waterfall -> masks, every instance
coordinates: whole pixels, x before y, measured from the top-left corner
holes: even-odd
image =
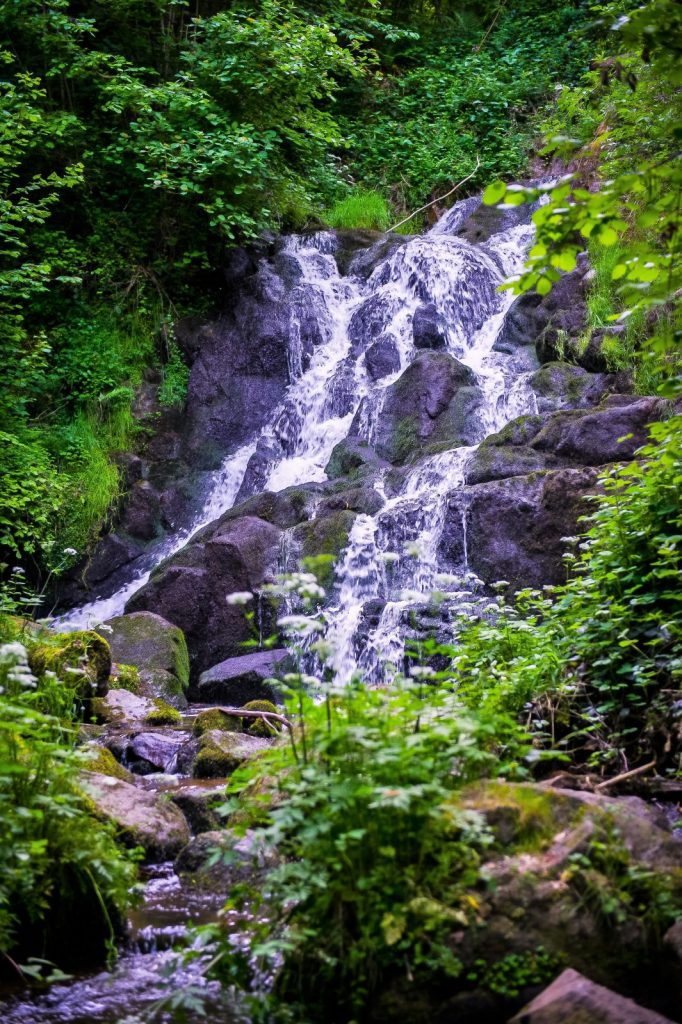
[[[482,397],[477,414],[476,443],[518,415],[536,410],[526,373],[515,373],[511,358],[493,347],[513,295],[497,290],[506,277],[520,270],[533,233],[529,224],[514,224],[480,245],[473,245],[452,233],[478,202],[466,199],[448,212],[428,234],[404,240],[366,276],[340,274],[335,257],[336,235],[326,231],[286,238],[283,251],[300,267],[300,284],[315,312],[319,338],[306,366],[303,356],[297,306],[292,303],[289,331],[289,388],[260,434],[227,458],[214,475],[207,499],[190,528],[170,538],[154,552],[153,561],[112,597],[93,602],[69,613],[61,622],[69,626],[84,626],[120,614],[131,594],[144,585],[155,565],[178,551],[199,530],[252,493],[326,480],[325,469],[334,447],[352,432],[360,441],[371,442],[389,389],[419,354],[413,341],[416,309],[427,304],[442,325],[445,351],[472,370]],[[406,470],[387,498],[386,478],[379,472],[373,486],[385,503],[376,515],[357,515],[339,564],[327,611],[329,640],[336,648],[335,670],[345,679],[357,668],[379,679],[387,662],[399,666],[411,611],[427,608],[432,591],[440,591],[440,624],[447,623],[462,601],[475,596],[476,581],[471,579],[466,562],[466,522],[463,516],[464,554],[459,565],[442,565],[438,550],[449,498],[463,483],[467,463],[475,449],[471,444],[424,456]],[[364,354],[377,339],[387,339],[397,354],[394,365],[378,381],[369,377]]]

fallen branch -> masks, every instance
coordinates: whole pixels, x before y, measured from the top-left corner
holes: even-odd
[[[475,175],[480,166],[480,158],[477,154],[476,161],[476,165],[472,172],[459,182],[448,192],[442,196],[430,202],[416,210],[408,216],[388,229],[389,233],[394,231],[420,213],[441,202],[448,198],[458,189]]]
[[[622,773],[595,786],[595,792],[601,791],[621,782],[644,774],[648,771],[656,767],[656,760],[654,759],[648,763],[637,768]]]

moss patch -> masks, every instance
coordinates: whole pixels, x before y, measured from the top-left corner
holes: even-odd
[[[136,666],[120,664],[112,666],[112,685],[119,689],[124,689],[138,695],[141,693],[141,682],[139,670]]]
[[[79,695],[83,698],[90,697],[94,689],[101,695],[105,692],[111,670],[112,662],[109,644],[94,631],[78,631],[69,633],[57,634],[49,637],[43,634],[40,640],[29,650],[29,663],[32,670],[38,677],[48,671],[54,672],[58,677],[62,677],[67,670],[78,670],[81,674],[82,685],[79,689]],[[74,673],[69,673],[71,685],[78,675]]]
[[[94,744],[90,744],[83,751],[87,758],[86,768],[89,771],[128,782],[133,782],[133,775],[119,763],[108,748]]]
[[[145,724],[154,726],[173,725],[181,723],[182,717],[178,711],[160,698],[153,699],[153,709],[145,716],[143,720]]]
[[[302,556],[307,559],[315,559],[326,555],[316,567],[314,562],[310,563],[320,583],[324,588],[333,582],[334,566],[331,556],[337,557],[347,544],[349,533],[355,519],[355,513],[349,510],[342,510],[331,515],[302,524],[294,530],[294,538],[300,543]]]
[[[269,723],[266,719],[260,718],[254,719],[245,717],[242,721],[242,727],[251,735],[265,737],[265,738],[277,735],[280,727],[274,723]],[[255,700],[249,702],[243,706],[245,710],[252,711],[267,712],[277,714],[279,713],[277,708],[272,702],[265,700]]]
[[[204,733],[214,730],[228,732],[236,732],[240,731],[240,719],[234,716],[228,715],[223,712],[218,708],[210,708],[198,713],[194,722],[193,729],[194,736],[201,737]]]

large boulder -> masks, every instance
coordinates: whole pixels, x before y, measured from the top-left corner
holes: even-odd
[[[449,502],[441,542],[441,555],[451,564],[458,564],[461,559],[465,534],[469,568],[488,584],[501,580],[508,581],[511,591],[565,582],[562,537],[576,534],[578,518],[590,510],[585,496],[596,491],[598,472],[593,468],[567,468],[559,470],[495,480],[454,492]]]
[[[604,407],[587,413],[579,411],[557,413],[551,417],[530,443],[533,448],[539,451],[549,451],[563,458],[587,465],[598,465],[631,459],[635,453],[648,439],[648,425],[662,416],[669,404],[657,398],[629,398],[624,405],[620,396],[614,396],[615,400],[606,402]]]
[[[186,707],[187,703],[185,695],[189,684],[189,658],[187,646],[182,630],[159,615],[149,611],[144,611],[114,617],[98,628],[108,639],[114,661],[119,664],[132,665],[138,668],[141,682],[143,695],[163,698],[175,707]]]
[[[221,730],[209,730],[200,737],[199,748],[193,767],[193,775],[198,778],[223,778],[229,775],[245,762],[272,746],[272,741],[268,739],[249,735]]]
[[[283,648],[250,654],[228,659],[203,672],[199,678],[197,687],[198,699],[203,702],[218,703],[234,707],[240,707],[252,700],[270,700],[281,703],[281,696],[278,689],[270,680],[284,672],[290,652]]]
[[[277,527],[255,516],[243,516],[233,519],[229,514],[202,531],[184,548],[157,568],[146,585],[131,598],[126,606],[127,613],[153,609],[183,630],[189,650],[192,669],[196,675],[222,660],[242,653],[244,644],[260,634],[266,637],[275,630],[275,610],[270,600],[254,598],[246,604],[229,604],[226,598],[235,593],[257,593],[265,582],[273,581],[276,570],[281,532]]]
[[[431,349],[438,350],[447,348],[446,326],[434,303],[422,303],[415,310],[412,323],[413,333],[413,344],[416,349]]]
[[[168,860],[176,856],[189,840],[189,828],[181,811],[154,793],[144,790],[118,779],[85,771],[81,776],[82,787],[91,800],[97,813],[117,826],[124,842],[130,846],[142,846],[148,859],[157,862]]]
[[[478,417],[482,396],[474,372],[449,354],[440,352],[422,352],[410,365],[396,382],[386,389],[384,400],[377,419],[374,446],[379,456],[397,464],[403,463],[429,448],[471,444],[480,438],[481,427]]]
[[[509,1024],[564,1024],[641,1024],[674,1024],[670,1020],[592,981],[571,968],[567,968],[552,984],[509,1020]]]
[[[607,394],[621,390],[624,382],[621,375],[597,373],[590,373],[581,367],[562,362],[549,362],[536,371],[530,379],[530,384],[536,396],[537,406],[540,413],[568,409],[582,409],[596,406]]]

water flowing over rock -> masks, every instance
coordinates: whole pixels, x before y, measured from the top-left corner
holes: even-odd
[[[318,569],[325,585],[329,640],[336,646],[336,668],[343,678],[357,668],[377,680],[403,664],[405,640],[429,632],[448,640],[460,609],[479,606],[486,586],[504,577],[513,589],[563,581],[562,537],[575,533],[603,466],[631,457],[646,440],[648,424],[666,409],[658,399],[631,397],[628,377],[605,372],[606,364],[596,356],[580,360],[589,269],[584,255],[547,297],[498,291],[506,276],[518,272],[533,236],[527,208],[492,210],[469,198],[448,211],[427,235],[412,237],[360,232],[313,232],[264,244],[255,254],[236,252],[227,271],[230,308],[210,324],[181,324],[179,338],[192,368],[188,412],[172,449],[204,466],[223,458],[191,527],[168,538],[129,565],[141,567],[117,593],[72,612],[68,621],[83,624],[145,609],[184,629],[195,680],[205,694],[229,693],[231,666],[245,658],[243,643],[261,643],[276,630],[277,606],[261,588],[307,557],[334,556],[336,568]],[[130,507],[139,515],[156,504],[138,478]],[[110,556],[123,573],[129,550],[108,540]],[[436,610],[429,601],[434,588],[444,595]]]

